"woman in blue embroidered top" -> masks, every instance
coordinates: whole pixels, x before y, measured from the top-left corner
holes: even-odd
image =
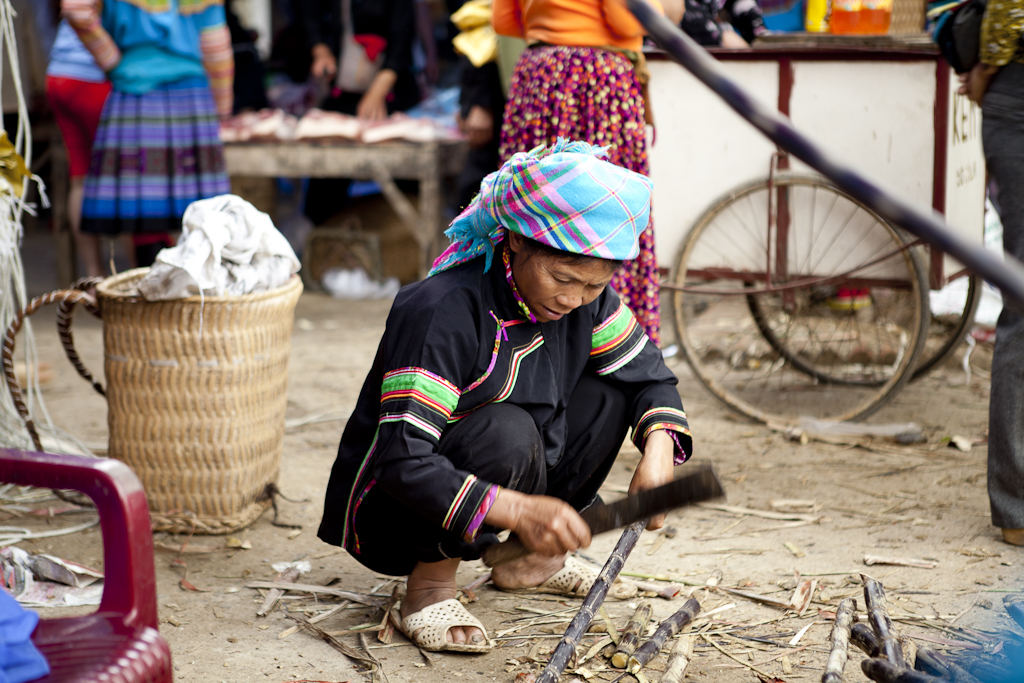
[[[663,484],[690,454],[691,442],[674,375],[665,367],[660,353],[608,283],[622,261],[637,256],[639,234],[649,223],[651,180],[597,158],[602,149],[560,140],[553,147],[515,155],[482,183],[481,192],[447,232],[454,243],[436,262],[429,278],[402,289],[393,305],[379,349],[343,435],[328,487],[320,538],[343,547],[373,571],[410,577],[402,609],[403,631],[424,649],[478,652],[489,649],[483,626],[454,599],[460,559],[476,559],[500,529],[511,529],[534,554],[494,570],[492,577],[499,589],[532,587],[564,594],[585,595],[597,573],[564,554],[590,544],[590,530],[577,513],[594,502],[630,427],[642,457],[630,484],[632,492]]]

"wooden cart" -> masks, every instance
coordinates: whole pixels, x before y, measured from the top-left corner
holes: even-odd
[[[924,247],[822,178],[784,154],[681,67],[654,53],[649,55],[657,140],[650,154],[659,262],[673,264],[671,276],[662,286],[674,290],[672,312],[680,346],[696,376],[725,404],[760,421],[793,422],[802,416],[855,420],[875,412],[907,383],[951,355],[969,329],[982,284],[972,276],[964,312],[953,321],[931,321],[928,292],[968,273],[951,257]],[[836,157],[923,207],[937,210],[959,234],[977,243],[983,242],[985,182],[980,110],[956,92],[956,77],[925,36],[790,36],[774,36],[747,51],[713,51],[728,73],[753,96],[772,103]]]

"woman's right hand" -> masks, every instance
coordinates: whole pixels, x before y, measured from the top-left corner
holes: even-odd
[[[327,45],[321,43],[314,46],[311,51],[313,59],[310,70],[312,75],[316,78],[324,78],[328,80],[333,79],[337,71],[337,62],[335,57]]]
[[[549,496],[525,494],[502,488],[484,520],[489,524],[513,531],[529,551],[546,556],[555,556],[587,547],[591,541],[590,527],[572,507],[562,500]]]

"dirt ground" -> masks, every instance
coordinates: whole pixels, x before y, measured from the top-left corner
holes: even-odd
[[[1004,594],[1024,590],[1024,550],[1003,544],[989,521],[985,473],[988,390],[984,347],[975,356],[978,369],[966,384],[964,372],[953,364],[912,385],[871,421],[919,423],[929,441],[911,448],[874,440],[871,449],[812,441],[804,445],[734,416],[700,387],[683,361],[673,362],[694,435],[697,462],[713,462],[723,476],[729,504],[768,512],[779,498],[814,501],[799,511],[817,520],[802,523],[700,508],[671,513],[672,539],[647,531],[626,563],[626,572],[672,577],[688,587],[673,601],[654,598],[655,617],[666,618],[692,593],[706,611],[733,604],[712,616],[707,637],[734,659],[700,639],[687,678],[712,683],[755,681],[752,668],[787,681],[821,679],[831,622],[826,619],[841,598],[862,594],[855,575],[867,571],[884,582],[898,631],[934,647],[942,640],[995,647],[1000,629],[1013,630],[1001,603]],[[345,418],[351,410],[383,328],[388,302],[343,302],[308,293],[299,302],[293,339],[287,418],[319,420],[287,430],[279,485],[288,497],[309,502],[282,504],[282,517],[303,526],[300,533],[270,525],[270,513],[236,537],[251,544],[251,549],[226,548],[224,537],[193,538],[191,543],[218,546],[217,552],[182,556],[185,566],[172,566],[175,552],[156,552],[161,631],[172,648],[176,681],[362,681],[367,675],[328,645],[303,632],[283,635],[293,624],[286,610],[322,610],[334,603],[289,598],[265,618],[255,615],[264,598],[245,583],[274,578],[273,562],[309,560],[313,570],[301,581],[367,593],[388,581],[316,538],[324,491]],[[369,644],[390,683],[439,683],[457,679],[511,681],[516,672],[539,669],[580,600],[501,592],[486,585],[474,591],[480,600],[468,605],[502,645],[484,656],[432,655],[430,664],[399,634],[390,645],[380,645],[370,630]],[[55,423],[88,442],[102,444],[106,437],[105,403],[70,367],[61,352],[50,312],[37,316],[35,328],[40,355],[58,371],[43,393]],[[788,601],[799,574],[818,581],[813,603],[803,616],[700,587],[718,569],[723,585]],[[98,532],[23,542],[25,550],[47,552],[90,565],[103,565]],[[102,370],[100,323],[80,315],[75,324],[77,342],[87,365]],[[346,609],[319,624],[327,631],[342,631],[381,619],[376,608]],[[603,491],[608,500],[622,494],[638,455],[630,445],[623,452]],[[934,560],[934,569],[863,564],[865,554]],[[584,555],[603,563],[619,534],[600,535]],[[606,602],[611,619],[622,628],[637,602]],[[600,657],[586,664],[591,680],[611,680],[618,673],[602,668]],[[942,439],[958,434],[978,442],[968,453],[948,447]],[[35,523],[60,528],[88,519],[84,512]],[[467,563],[460,572],[460,585],[468,585],[484,571],[480,563]],[[858,655],[852,650],[845,681],[863,681]],[[666,659],[663,654],[648,671],[655,682]],[[189,582],[204,592],[186,591],[178,585],[186,569]],[[179,547],[184,539],[156,535],[158,543]],[[44,616],[73,615],[74,609],[52,609]],[[356,635],[337,636],[358,648]],[[587,648],[604,634],[587,635]],[[20,518],[3,524],[31,525]]]

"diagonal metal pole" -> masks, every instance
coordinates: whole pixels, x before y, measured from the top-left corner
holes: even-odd
[[[941,220],[924,212],[838,161],[795,128],[788,118],[753,98],[728,76],[712,56],[644,0],[626,0],[629,8],[659,46],[703,83],[709,87],[740,115],[780,147],[830,179],[835,185],[869,207],[887,221],[904,229],[954,257],[1001,290],[1004,298],[1020,309],[1024,309],[1024,266],[1008,255],[1004,262],[996,253],[970,243],[951,231]]]

